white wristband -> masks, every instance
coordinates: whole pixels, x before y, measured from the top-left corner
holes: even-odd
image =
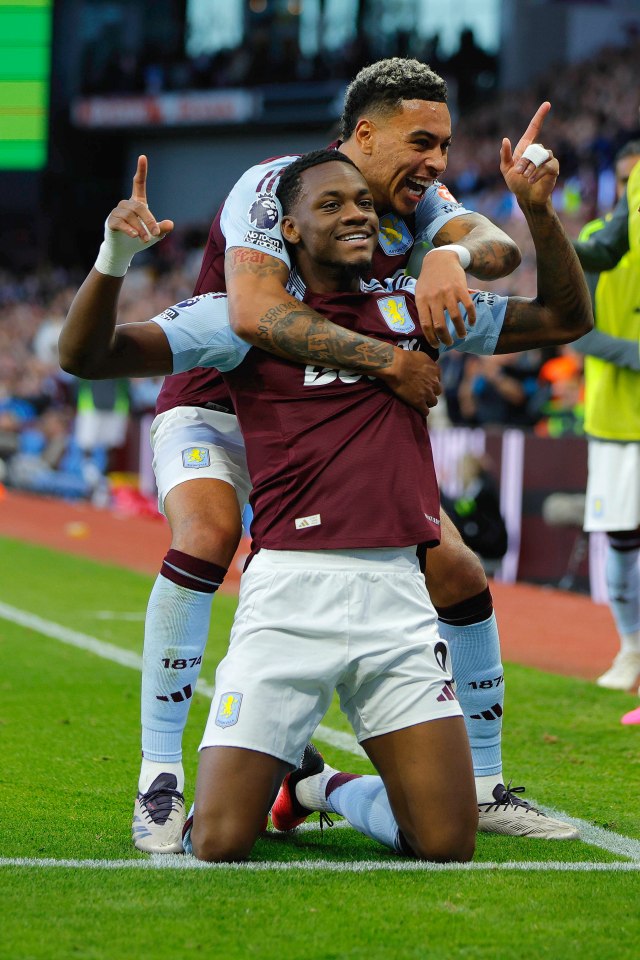
[[[102,243],[94,267],[102,274],[115,277],[123,277],[126,273],[133,257],[139,251],[147,249],[162,238],[150,236],[146,243],[137,237],[130,237],[120,231],[111,230],[105,221],[105,237]]]
[[[469,267],[471,260],[471,254],[467,248],[459,244],[446,244],[441,246],[435,247],[429,251],[427,255],[438,251],[447,250],[454,251],[457,255],[462,268],[465,270]]]

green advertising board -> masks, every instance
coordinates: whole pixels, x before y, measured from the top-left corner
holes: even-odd
[[[0,170],[38,170],[45,166],[47,157],[49,88],[51,52],[52,0],[24,0],[20,2],[0,0]]]

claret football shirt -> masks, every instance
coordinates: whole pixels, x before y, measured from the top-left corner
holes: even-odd
[[[349,371],[291,363],[253,347],[239,366],[225,374],[244,437],[253,489],[251,499],[254,515],[251,531],[254,549],[309,549],[389,547],[439,543],[439,496],[425,418],[372,378]],[[305,294],[304,301],[344,327],[411,349],[424,350],[437,357],[422,336],[413,297],[405,295],[402,277],[383,285],[376,282],[357,293]]]

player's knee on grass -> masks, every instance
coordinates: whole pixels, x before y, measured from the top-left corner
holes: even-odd
[[[405,837],[415,856],[420,860],[430,860],[436,863],[467,863],[472,860],[476,847],[476,832],[478,823],[477,808],[474,822],[470,817],[468,823],[453,823],[450,818],[438,827],[431,826],[427,832],[419,832],[409,838]]]
[[[467,763],[460,757],[460,763],[454,762],[448,775],[451,789],[443,789],[443,783],[429,784],[427,790],[421,790],[419,784],[406,788],[404,802],[397,805],[397,819],[403,837],[417,858],[438,862],[466,862],[472,859],[475,849],[478,820],[478,810],[472,774],[466,771]],[[452,740],[449,748],[455,756],[464,752],[463,748],[458,748]],[[437,788],[435,794],[430,788],[433,784]],[[436,782],[439,775],[434,771]]]
[[[486,574],[478,557],[463,541],[459,533],[443,511],[441,510],[442,538],[439,546],[427,552],[426,584],[432,601],[436,607],[448,607],[479,594],[487,588]]]
[[[245,825],[226,818],[220,818],[214,822],[210,819],[198,818],[196,813],[194,820],[191,836],[193,852],[196,858],[209,862],[236,862],[246,860],[249,856],[258,834],[248,829]]]
[[[420,859],[442,862],[465,862],[473,857],[478,819],[478,812],[470,749],[462,715],[437,718],[409,726],[382,736],[363,741],[364,748],[383,779],[390,807],[402,839],[408,847],[404,851]]]
[[[264,829],[266,818],[282,781],[291,766],[277,758],[261,752],[231,746],[225,747],[216,746],[202,749],[200,754],[193,825],[191,835],[193,853],[197,858],[211,862],[233,862],[247,859],[257,838]]]
[[[403,830],[403,836],[416,858],[437,862],[468,862],[474,857],[478,819],[478,809],[474,801],[460,816],[453,817],[448,809],[439,814],[431,814],[427,821],[423,818],[410,828]]]

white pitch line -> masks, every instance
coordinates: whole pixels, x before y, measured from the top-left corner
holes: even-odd
[[[20,610],[7,604],[0,602],[0,616],[4,619],[37,632],[68,645],[91,652],[104,659],[110,660],[123,666],[142,671],[142,657],[134,653],[80,632],[72,630],[42,618],[34,614]]]
[[[117,870],[121,869],[148,870],[225,870],[255,872],[271,872],[312,871],[356,873],[391,872],[456,872],[460,873],[493,871],[542,872],[640,872],[640,863],[617,862],[613,863],[597,863],[585,861],[571,862],[552,861],[548,862],[530,861],[451,863],[438,863],[409,860],[368,860],[353,862],[340,862],[325,860],[272,861],[255,861],[229,864],[204,862],[190,856],[172,855],[154,855],[146,859],[110,860],[59,859],[47,858],[0,858],[0,867]]]
[[[91,652],[100,657],[142,672],[142,656],[80,632],[75,631],[4,603],[0,601],[0,617],[71,646]],[[633,861],[640,862],[640,841],[596,826],[584,820],[571,817],[562,811],[541,807],[551,815],[572,823],[579,831],[584,842],[614,854],[626,856]],[[321,723],[316,730],[318,739],[327,744],[348,753],[359,756],[367,756],[352,734],[340,732]],[[199,679],[195,690],[210,699],[214,696],[214,687]]]
[[[589,845],[601,848],[611,853],[627,857],[631,860],[640,863],[640,841],[594,825],[581,819],[571,817],[563,812],[550,807],[539,807],[551,816],[570,823],[579,830],[581,840]]]

